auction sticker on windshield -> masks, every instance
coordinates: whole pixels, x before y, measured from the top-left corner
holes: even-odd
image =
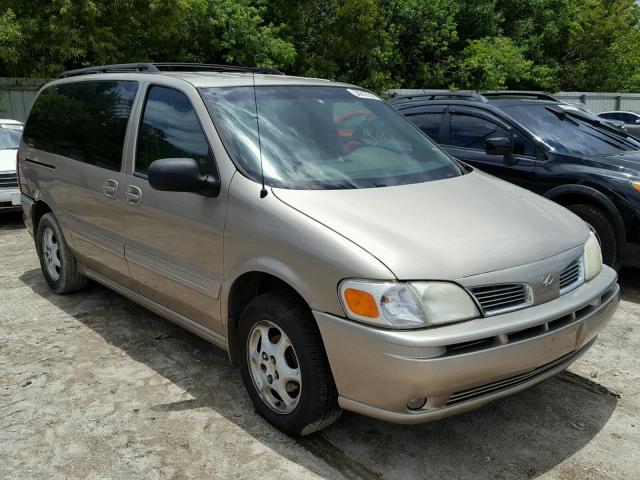
[[[374,100],[383,101],[379,97],[372,93],[367,91],[361,90],[351,89],[347,89],[348,92],[357,97],[360,98],[370,99]]]

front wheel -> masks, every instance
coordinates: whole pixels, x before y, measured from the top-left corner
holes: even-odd
[[[600,244],[604,263],[615,269],[619,269],[619,248],[614,226],[609,217],[605,212],[598,208],[590,205],[582,204],[568,205],[567,208],[578,216],[587,223],[596,236]]]
[[[268,293],[258,296],[251,301],[242,314],[238,336],[241,349],[240,366],[244,384],[257,411],[274,426],[291,435],[306,435],[323,428],[334,422],[341,412],[337,404],[337,393],[317,327],[307,306],[294,296]]]

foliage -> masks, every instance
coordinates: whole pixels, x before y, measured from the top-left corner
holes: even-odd
[[[640,45],[640,9],[634,0],[590,0],[588,7],[582,11],[571,31],[568,43],[565,68],[562,74],[562,82],[569,88],[581,90],[608,91],[640,91],[640,56],[638,52]]]
[[[497,36],[495,37],[487,37],[477,40],[472,40],[462,52],[458,76],[462,87],[470,89],[487,89],[492,90],[505,88],[508,86],[515,89],[541,88],[547,90],[553,90],[555,86],[549,67],[536,65],[530,60],[525,57],[523,48],[517,46],[509,37]]]
[[[0,0],[0,75],[52,77],[66,69],[108,63],[147,61],[186,61],[271,66],[293,74],[322,77],[355,83],[380,91],[392,87],[421,88],[505,88],[640,91],[640,6],[633,0],[296,0],[92,0]]]

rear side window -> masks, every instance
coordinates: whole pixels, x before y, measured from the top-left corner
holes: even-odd
[[[616,113],[603,113],[605,114],[600,114],[601,117],[606,119],[613,120],[617,120],[624,121],[622,120],[624,119],[620,118],[620,114]]]
[[[421,130],[433,140],[439,143],[439,133],[444,114],[441,112],[427,112],[424,113],[413,115],[409,117]]]
[[[24,131],[24,140],[26,144],[38,149],[110,170],[119,171],[122,163],[123,146],[129,117],[138,86],[138,82],[128,81],[88,81],[55,85],[41,92],[32,109]]]
[[[193,158],[199,163],[201,173],[213,174],[215,170],[210,149],[196,114],[189,100],[184,93],[172,88],[153,86],[149,91],[145,105],[137,144],[136,171],[142,173],[146,173],[150,164],[156,160],[166,158]]]

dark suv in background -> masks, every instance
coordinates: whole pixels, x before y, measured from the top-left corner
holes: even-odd
[[[547,95],[503,92],[483,95],[454,92],[397,97],[390,102],[395,108],[410,119],[426,134],[454,157],[491,174],[535,192],[561,204],[585,220],[596,234],[601,244],[605,263],[614,266],[640,266],[640,142],[597,116]]]

